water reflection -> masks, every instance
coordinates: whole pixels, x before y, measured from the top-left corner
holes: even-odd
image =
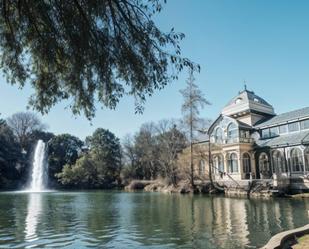
[[[65,193],[58,192],[54,193],[39,193],[15,195],[11,194],[0,194],[0,248],[52,247],[61,248],[183,248],[258,248],[265,244],[272,235],[281,231],[301,226],[309,222],[307,212],[309,208],[309,200],[292,200],[286,199],[254,200],[218,197],[169,195],[147,193],[93,192]]]
[[[31,242],[35,241],[39,239],[37,232],[39,222],[42,211],[42,195],[39,193],[30,193],[28,196],[27,214],[25,222],[25,239],[27,242]]]

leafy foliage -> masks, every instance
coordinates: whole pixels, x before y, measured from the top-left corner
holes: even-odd
[[[89,145],[90,151],[93,158],[97,165],[97,171],[99,180],[102,184],[106,183],[110,183],[116,180],[119,176],[121,168],[121,147],[119,139],[112,133],[108,130],[103,129],[99,127],[93,134],[92,136],[86,138],[86,144]]]
[[[114,183],[119,180],[119,178],[121,167],[121,148],[119,140],[114,134],[107,130],[99,128],[93,133],[93,135],[86,138],[86,143],[89,147],[90,151],[77,160],[74,165],[65,165],[61,173],[56,174],[59,179],[60,183],[66,186],[77,186],[87,188],[95,188],[110,187]]]
[[[0,6],[0,33],[1,67],[9,82],[23,87],[28,81],[36,92],[31,97],[29,103],[35,109],[45,114],[56,103],[62,100],[70,99],[72,112],[79,115],[82,111],[90,120],[95,114],[95,102],[98,101],[105,107],[114,109],[120,99],[125,93],[134,96],[136,103],[136,111],[141,113],[146,96],[152,94],[157,89],[161,89],[172,80],[177,78],[178,73],[185,67],[199,71],[199,67],[186,58],[181,57],[180,41],[184,38],[184,34],[175,32],[173,28],[167,33],[162,32],[152,20],[152,15],[162,10],[161,0],[76,0],[58,1],[54,0],[18,1],[8,1],[4,0]]]
[[[3,119],[0,119],[0,187],[10,187],[9,181],[13,181],[19,179],[19,173],[17,170],[17,163],[22,159],[21,151],[20,147],[16,140],[12,131]]]
[[[52,181],[55,180],[55,174],[61,172],[63,167],[67,164],[71,165],[75,164],[76,160],[77,160],[82,149],[83,143],[80,139],[76,137],[69,134],[62,134],[54,137],[49,141],[48,146],[49,179]]]
[[[81,188],[93,188],[98,185],[97,184],[97,174],[96,167],[94,163],[94,162],[89,155],[84,155],[84,156],[77,160],[75,165],[73,166],[66,164],[63,168],[62,172],[56,174],[59,179],[60,183],[65,186]]]

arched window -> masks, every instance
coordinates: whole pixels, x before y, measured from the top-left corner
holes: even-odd
[[[237,104],[241,102],[242,102],[242,98],[238,98],[235,100],[235,104]]]
[[[215,132],[215,143],[219,143],[220,145],[223,141],[223,130],[219,127],[218,127]]]
[[[295,172],[302,172],[303,170],[303,158],[302,151],[298,148],[293,148],[291,152],[291,161],[292,171]]]
[[[272,173],[271,174],[269,159],[266,153],[264,153],[264,152],[260,154],[259,159],[259,169],[261,174],[263,178],[267,178],[271,177]]]
[[[199,175],[204,175],[206,171],[205,162],[204,160],[201,160],[199,164]]]
[[[287,170],[283,155],[282,154],[280,151],[277,150],[273,152],[272,157],[273,163],[273,167],[276,172],[280,172],[283,173],[287,172]]]
[[[217,173],[224,172],[224,162],[223,157],[220,153],[219,155],[214,156],[214,160],[215,170]]]
[[[305,160],[305,169],[308,173],[309,169],[309,147],[307,147],[304,152]]]
[[[250,178],[251,168],[251,162],[250,155],[248,153],[244,153],[243,156],[242,163],[243,161],[243,172],[245,176],[246,179],[249,179]]]
[[[232,173],[237,173],[238,171],[238,158],[236,153],[231,153],[233,154],[230,154],[228,162],[229,162],[229,172]]]
[[[238,137],[238,128],[236,124],[234,123],[230,123],[228,126],[227,131],[228,139],[229,141],[233,141],[234,139]]]

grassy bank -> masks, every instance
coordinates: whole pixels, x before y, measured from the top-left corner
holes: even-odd
[[[304,235],[306,236],[303,236],[297,239],[297,244],[291,247],[294,249],[308,249],[309,247],[309,235]]]

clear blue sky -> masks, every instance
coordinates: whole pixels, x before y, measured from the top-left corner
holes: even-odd
[[[215,119],[224,105],[243,88],[243,80],[247,81],[248,88],[271,103],[274,107],[276,112],[280,113],[304,107],[309,106],[309,1],[269,0],[255,0],[251,1],[243,0],[169,0],[163,11],[155,18],[158,25],[166,31],[173,27],[177,30],[186,33],[186,38],[182,43],[183,54],[201,65],[202,69],[200,74],[196,76],[197,83],[203,91],[212,105],[204,109],[201,113],[203,117]],[[133,98],[125,97],[115,111],[103,110],[98,110],[91,124],[84,117],[73,117],[69,110],[65,110],[67,103],[62,103],[55,106],[48,115],[43,116],[42,120],[49,125],[49,130],[57,134],[64,133],[69,133],[83,138],[91,133],[98,127],[108,128],[121,138],[126,134],[136,132],[142,123],[167,118],[177,118],[181,116],[180,110],[182,101],[179,90],[184,88],[186,74],[182,74],[177,82],[173,82],[163,90],[148,98],[143,116],[134,114]],[[27,87],[21,90],[6,83],[4,78],[0,78],[0,111],[2,117],[6,117],[18,111],[26,111],[27,99],[31,93],[31,89]]]

